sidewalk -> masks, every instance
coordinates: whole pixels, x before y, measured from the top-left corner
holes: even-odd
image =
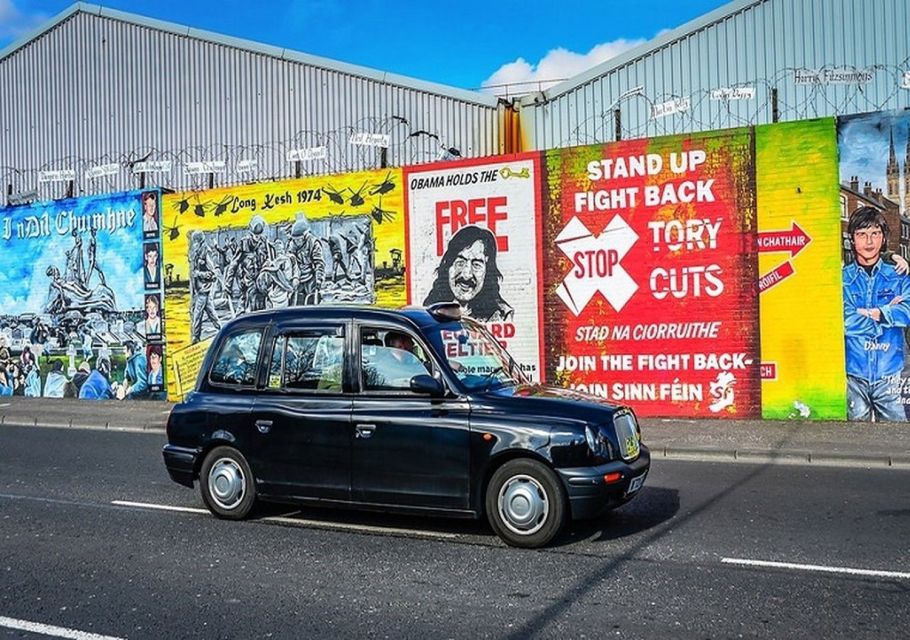
[[[655,459],[702,460],[733,462],[877,467],[910,470],[910,423],[862,423],[741,420],[642,419],[643,438]],[[171,404],[166,402],[57,400],[13,397],[0,398],[0,425],[21,425],[72,428],[108,429],[159,433],[164,441],[164,429]]]
[[[910,470],[910,423],[870,423],[743,420],[642,419],[643,440],[651,447],[652,456],[679,459],[686,459],[836,466],[887,467]]]

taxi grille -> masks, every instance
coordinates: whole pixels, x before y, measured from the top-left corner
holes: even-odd
[[[624,412],[614,415],[613,422],[621,457],[627,461],[633,460],[639,456],[640,450],[640,437],[636,418],[633,414]]]

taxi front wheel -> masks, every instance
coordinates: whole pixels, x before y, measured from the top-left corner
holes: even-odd
[[[256,493],[252,473],[246,460],[240,452],[229,446],[218,446],[208,453],[201,467],[199,479],[202,498],[208,509],[217,517],[232,520],[241,520],[249,514],[256,502]]]
[[[561,531],[566,515],[566,499],[558,478],[552,470],[542,463],[531,459],[517,459],[507,462],[494,472],[487,489],[485,501],[486,512],[491,525],[498,536],[511,546],[533,548],[544,546]]]

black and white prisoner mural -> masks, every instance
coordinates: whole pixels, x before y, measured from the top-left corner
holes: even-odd
[[[164,305],[172,398],[182,397],[192,386],[210,340],[224,323],[241,314],[265,309],[333,303],[354,303],[396,307],[406,304],[405,279],[405,218],[403,210],[400,168],[284,181],[165,195],[162,211]]]
[[[219,228],[213,231],[194,230],[190,234],[188,285],[190,300],[191,341],[195,342],[214,333],[224,322],[241,314],[266,309],[337,302],[371,304],[375,302],[373,257],[374,244],[369,216],[336,216],[314,220],[301,213],[292,221],[268,223],[260,216],[254,215],[247,226]]]

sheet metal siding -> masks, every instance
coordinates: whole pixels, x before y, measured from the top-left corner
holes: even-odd
[[[38,184],[38,170],[76,169],[75,193],[111,192],[136,187],[140,180],[125,165],[141,159],[174,161],[170,174],[147,174],[147,185],[157,184],[177,190],[208,185],[209,177],[186,175],[182,163],[205,160],[226,160],[229,172],[213,177],[216,185],[256,179],[291,177],[297,168],[285,158],[289,148],[324,145],[329,148],[329,160],[300,164],[303,175],[379,167],[380,149],[354,146],[348,143],[352,131],[387,133],[393,138],[386,159],[389,166],[438,160],[444,148],[455,147],[465,156],[492,155],[499,151],[497,109],[448,97],[182,36],[108,18],[77,13],[0,63],[0,186],[2,203],[9,184],[16,193],[38,187],[41,199],[66,195],[65,183]],[[124,163],[119,176],[90,180],[83,175],[88,167],[111,162]],[[238,160],[258,160],[258,169],[253,175],[235,172]],[[421,129],[428,134],[408,135]]]
[[[641,85],[644,95],[624,98],[620,103],[623,137],[631,138],[772,122],[771,89],[777,87],[781,121],[910,107],[910,90],[900,88],[900,71],[910,71],[910,39],[906,36],[910,19],[910,4],[905,0],[766,0],[689,34],[586,83],[527,108],[532,131],[531,146],[540,149],[615,140],[613,110],[621,94]],[[863,86],[832,84],[824,86],[795,85],[792,70],[838,67],[865,69],[877,66],[873,81]],[[690,112],[652,119],[650,106],[676,97],[690,97]],[[754,100],[722,101],[709,99],[711,89],[740,85],[755,86]]]

